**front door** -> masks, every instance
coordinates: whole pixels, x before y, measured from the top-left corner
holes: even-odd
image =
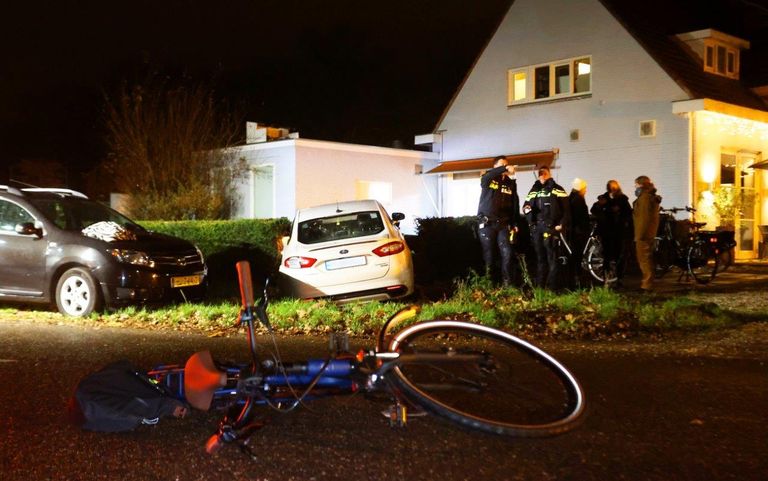
[[[721,186],[732,186],[732,195],[736,210],[734,217],[735,236],[737,241],[736,254],[736,259],[751,259],[757,257],[759,242],[758,220],[760,217],[759,212],[758,191],[760,170],[750,168],[753,164],[760,160],[755,152],[738,151],[731,153],[726,153],[722,155],[723,162],[721,168]]]
[[[34,217],[22,207],[9,201],[0,198],[0,267],[0,296],[27,296],[38,297],[43,295],[45,280],[45,258],[47,247],[46,238],[39,238],[35,235],[22,235],[15,232],[15,226],[20,223],[35,221]]]

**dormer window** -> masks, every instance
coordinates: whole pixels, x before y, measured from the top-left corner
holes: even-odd
[[[738,78],[738,71],[739,50],[735,48],[713,42],[705,42],[705,54],[704,71],[734,78]]]
[[[749,48],[749,42],[733,36],[711,29],[707,29],[688,33],[679,34],[678,38],[687,44],[702,61],[704,71],[710,73],[735,79],[739,79],[740,61],[740,50]]]

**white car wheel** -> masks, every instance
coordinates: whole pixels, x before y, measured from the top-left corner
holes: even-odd
[[[56,291],[56,302],[58,310],[63,314],[76,317],[87,316],[97,309],[100,299],[96,284],[90,274],[85,270],[81,268],[74,268],[65,272],[58,281]]]

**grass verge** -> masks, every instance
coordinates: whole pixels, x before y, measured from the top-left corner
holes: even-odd
[[[543,290],[535,290],[529,296],[517,289],[494,287],[486,278],[477,276],[459,282],[454,296],[437,302],[422,304],[420,313],[413,321],[446,318],[475,322],[529,337],[541,337],[590,339],[630,337],[642,332],[692,331],[726,327],[761,317],[753,312],[743,316],[738,312],[722,309],[716,304],[686,297],[628,296],[602,287],[558,294]],[[224,302],[216,304],[182,304],[156,309],[130,307],[109,313],[96,314],[84,319],[65,318],[59,314],[7,307],[0,309],[0,319],[24,319],[58,323],[119,327],[129,327],[202,331],[211,335],[221,335],[233,331],[240,307],[233,302]],[[351,303],[340,305],[323,300],[313,301],[282,299],[270,303],[269,314],[273,327],[284,334],[315,333],[344,331],[354,335],[374,335],[388,318],[407,304],[396,302]],[[768,319],[768,309],[762,317]]]

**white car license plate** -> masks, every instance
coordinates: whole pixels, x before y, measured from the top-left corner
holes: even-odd
[[[183,287],[199,285],[201,281],[200,275],[194,275],[190,276],[171,277],[171,287],[175,288],[179,287]]]
[[[357,266],[365,265],[367,262],[365,256],[357,256],[355,257],[350,257],[330,260],[325,262],[325,266],[326,270],[333,270]]]

